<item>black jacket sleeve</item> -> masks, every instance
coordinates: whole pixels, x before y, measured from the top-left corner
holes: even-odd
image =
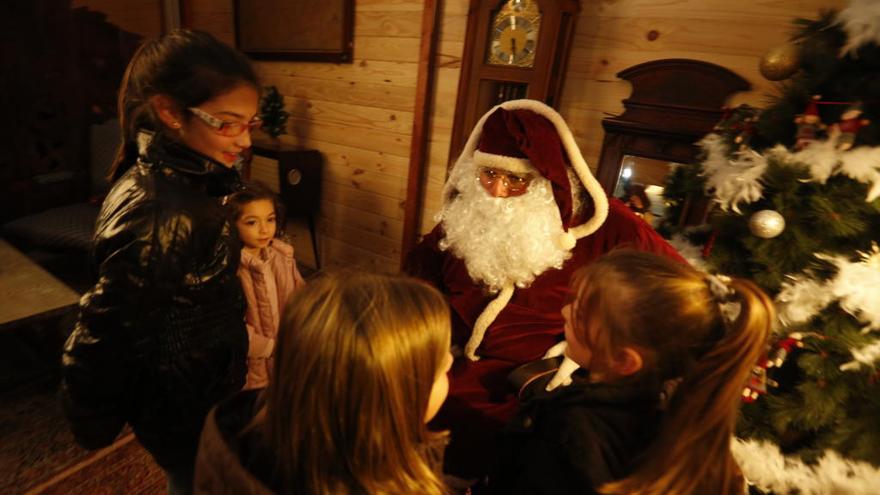
[[[109,197],[98,223],[95,245],[95,256],[98,263],[98,282],[81,298],[79,318],[72,333],[65,344],[62,359],[62,405],[76,439],[85,448],[94,449],[109,445],[115,438],[128,418],[127,408],[137,392],[133,386],[144,362],[149,356],[156,324],[161,321],[162,309],[174,294],[173,287],[181,285],[188,233],[186,219],[178,215],[170,215],[153,202],[141,202],[112,204],[113,198]]]

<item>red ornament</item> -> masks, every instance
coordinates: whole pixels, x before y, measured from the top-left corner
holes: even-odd
[[[790,353],[796,348],[802,348],[804,345],[802,341],[802,334],[798,333],[793,333],[782,339],[775,344],[776,349],[770,361],[770,367],[780,367]]]
[[[808,104],[804,112],[796,116],[795,121],[797,128],[795,150],[802,150],[812,142],[819,138],[819,133],[824,130],[827,126],[821,122],[818,110],[818,103],[821,95],[814,95]]]
[[[711,234],[709,238],[703,248],[701,253],[703,258],[705,259],[709,257],[711,253],[715,243],[717,236],[717,230],[714,230]]]
[[[767,393],[768,380],[767,375],[767,365],[768,363],[766,359],[762,359],[758,365],[754,366],[742,394],[742,401],[746,403],[750,403],[754,402],[762,395]]]

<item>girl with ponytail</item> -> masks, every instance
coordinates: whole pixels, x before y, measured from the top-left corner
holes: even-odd
[[[531,382],[519,392],[525,403],[506,431],[507,453],[490,485],[495,493],[710,494],[743,493],[743,478],[729,449],[743,390],[751,371],[764,351],[775,313],[771,300],[751,281],[712,276],[653,254],[619,249],[575,273],[571,284],[573,299],[564,309],[566,354],[586,371],[574,374],[571,385],[546,392],[551,373]]]
[[[190,493],[198,438],[208,410],[216,403],[239,390],[245,380],[248,339],[244,321],[244,300],[237,274],[241,246],[222,206],[222,198],[238,189],[241,182],[233,165],[251,144],[250,132],[261,124],[257,115],[260,85],[247,57],[203,32],[176,30],[158,39],[146,41],[129,62],[118,94],[122,141],[109,175],[115,182],[100,211],[93,240],[93,260],[98,282],[81,298],[79,319],[64,348],[62,395],[64,408],[77,442],[92,450],[110,445],[126,423],[166,473],[171,495]]]

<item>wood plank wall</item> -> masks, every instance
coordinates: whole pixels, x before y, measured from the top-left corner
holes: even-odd
[[[288,132],[281,140],[289,143],[320,150],[326,159],[319,226],[319,249],[323,266],[357,267],[379,271],[396,271],[400,256],[407,171],[412,125],[421,24],[422,5],[419,0],[357,0],[355,18],[354,64],[299,62],[255,62],[264,85],[275,85],[285,98],[286,108],[290,113]],[[231,0],[195,0],[190,6],[194,28],[207,30],[230,42],[234,41]],[[306,242],[297,251],[311,251]]]
[[[399,261],[406,174],[413,114],[422,4],[419,0],[356,0],[354,64],[262,62],[256,64],[266,83],[278,86],[292,115],[285,141],[321,150],[328,160],[319,230],[321,258],[329,266],[354,266],[382,271],[395,271]],[[757,61],[766,50],[785,41],[794,17],[815,17],[819,8],[843,6],[845,0],[745,0],[733,3],[723,0],[581,0],[582,9],[577,25],[560,110],[572,128],[587,161],[595,167],[602,141],[601,118],[622,113],[621,100],[629,95],[629,83],[618,81],[614,74],[632,65],[662,58],[690,58],[720,64],[742,75],[754,85],[754,91],[734,97],[731,103],[761,104],[773,85],[758,74]],[[468,0],[443,0],[430,136],[429,159],[421,232],[429,231],[440,205],[466,25]],[[233,43],[232,0],[186,0],[195,28],[208,30],[228,42]]]

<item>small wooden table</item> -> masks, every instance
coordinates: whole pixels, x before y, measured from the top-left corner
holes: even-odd
[[[0,329],[11,328],[38,318],[51,316],[59,314],[78,303],[80,295],[27,257],[3,239],[0,239]]]

